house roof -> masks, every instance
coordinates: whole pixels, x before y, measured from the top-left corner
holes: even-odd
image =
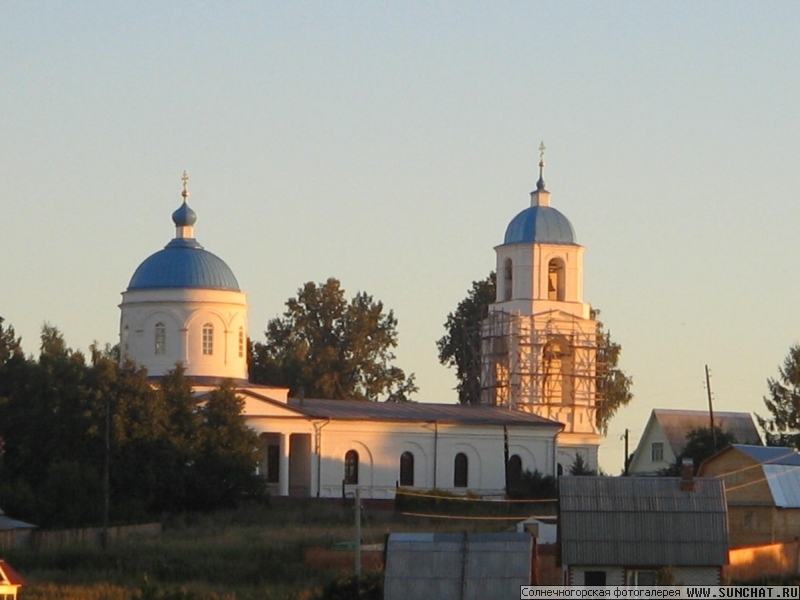
[[[6,516],[2,509],[0,509],[0,531],[6,530],[21,529],[32,529],[37,527],[31,524],[16,520]]]
[[[0,583],[6,583],[11,585],[22,586],[27,585],[26,581],[9,565],[4,560],[0,559]]]
[[[289,407],[309,417],[342,420],[398,421],[451,423],[465,425],[543,426],[558,429],[563,428],[563,424],[531,414],[502,407],[481,405],[439,404],[408,402],[374,402],[353,400],[293,399],[288,402]]]
[[[775,465],[783,465],[800,466],[800,455],[795,449],[787,447],[757,446],[742,444],[733,444],[732,447],[736,450],[740,451],[759,463]]]
[[[711,478],[696,478],[694,491],[681,491],[679,477],[559,477],[560,534],[563,563],[568,565],[647,566],[717,566],[727,564],[728,538],[727,516],[723,481]]]
[[[707,411],[661,409],[653,409],[653,416],[661,427],[675,456],[679,455],[686,443],[686,436],[692,429],[709,428],[709,415]],[[763,445],[750,413],[740,412],[723,412],[714,412],[715,426],[726,432],[730,432],[735,436],[737,443],[753,445]]]
[[[760,464],[769,487],[775,506],[779,508],[800,508],[800,455],[795,449],[787,447],[770,447],[735,444],[726,451],[736,450],[743,453]]]

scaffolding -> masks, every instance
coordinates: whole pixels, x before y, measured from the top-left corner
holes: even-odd
[[[489,314],[482,327],[481,362],[481,402],[535,413],[547,418],[560,417],[572,422],[577,412],[585,413],[589,422],[593,422],[596,408],[602,400],[599,379],[606,371],[607,366],[600,361],[603,352],[598,352],[601,340],[594,321],[555,313],[542,320],[545,316],[533,316],[497,311]]]

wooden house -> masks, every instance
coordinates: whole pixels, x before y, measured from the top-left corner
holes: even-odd
[[[784,447],[769,447],[734,444],[701,463],[698,474],[704,477],[715,477],[724,482],[728,507],[731,548],[795,540],[800,534],[800,456],[795,449]]]

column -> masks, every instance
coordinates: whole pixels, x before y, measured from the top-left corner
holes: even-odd
[[[279,496],[289,496],[289,450],[290,446],[289,441],[289,435],[285,434],[280,434],[279,449],[279,470],[278,493]]]

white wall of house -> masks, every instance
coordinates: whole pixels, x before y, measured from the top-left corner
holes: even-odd
[[[635,452],[628,469],[630,474],[653,474],[672,465],[676,459],[670,444],[663,430],[652,412]]]

